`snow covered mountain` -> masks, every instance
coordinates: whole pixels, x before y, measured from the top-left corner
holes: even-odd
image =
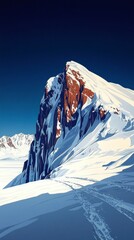
[[[0,159],[6,158],[11,157],[9,158],[19,157],[23,156],[28,155],[30,147],[31,144],[34,138],[34,136],[28,134],[28,135],[21,133],[19,134],[15,134],[15,135],[11,137],[7,136],[4,136],[0,138]]]
[[[89,71],[81,65],[72,61],[67,63],[64,72],[56,76],[49,79],[46,85],[43,97],[41,101],[39,114],[36,126],[35,140],[32,142],[28,161],[24,162],[23,172],[8,185],[11,186],[46,178],[52,178],[56,176],[68,175],[75,172],[75,175],[93,174],[92,167],[95,166],[95,171],[102,172],[100,179],[104,178],[105,172],[107,173],[114,174],[128,167],[127,160],[133,153],[133,137],[134,115],[134,93],[132,90],[126,89],[116,84],[110,83],[93,73]],[[79,168],[77,165],[77,174],[76,171],[76,163],[79,159]],[[87,166],[83,172],[84,166]]]
[[[83,239],[102,240],[133,240],[134,232],[134,125],[134,91],[122,87],[116,84],[110,83],[89,71],[79,64],[71,61],[67,63],[64,73],[60,74],[55,77],[48,80],[40,106],[40,110],[37,122],[37,128],[35,138],[31,145],[28,161],[24,163],[23,171],[7,186],[10,188],[0,189],[0,214],[2,221],[0,221],[0,238],[7,240],[17,239],[21,240],[26,239],[50,239],[79,240]],[[9,167],[8,163],[6,168],[4,163],[2,170],[5,176]],[[14,166],[18,168],[15,161]],[[27,182],[27,184],[20,184]]]

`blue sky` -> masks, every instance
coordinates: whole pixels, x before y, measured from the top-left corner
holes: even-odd
[[[1,1],[0,6],[0,136],[5,135],[12,135],[19,132],[30,133],[35,133],[35,124],[38,113],[40,100],[42,96],[46,80],[50,77],[55,75],[63,71],[66,61],[71,60],[77,61],[92,71],[109,81],[117,83],[129,88],[133,88],[134,70],[133,72],[134,58],[134,33],[133,29],[134,15],[130,3],[114,2],[110,3],[105,1],[96,1],[92,2],[88,1],[64,1],[29,1]]]

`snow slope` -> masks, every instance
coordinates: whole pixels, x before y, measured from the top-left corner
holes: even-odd
[[[3,240],[22,239],[55,239],[86,240],[90,239],[113,240],[133,240],[134,232],[134,129],[133,125],[134,115],[134,91],[122,87],[113,83],[109,83],[95,74],[90,72],[81,65],[71,61],[66,64],[66,72],[50,79],[47,84],[44,96],[41,101],[40,111],[37,123],[37,129],[34,141],[31,146],[28,162],[24,164],[23,172],[7,186],[11,186],[26,182],[26,175],[29,183],[0,190],[0,216],[2,216],[2,221],[0,221],[0,236]],[[84,88],[76,88],[82,85],[81,80],[84,81]],[[67,87],[63,84],[66,79]],[[64,102],[60,100],[65,97]],[[45,141],[45,148],[42,141]]]

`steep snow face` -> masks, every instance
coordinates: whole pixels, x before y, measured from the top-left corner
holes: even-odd
[[[7,136],[4,136],[0,138],[0,159],[8,158],[8,157],[12,158],[17,157],[21,157],[27,155],[28,155],[31,143],[34,139],[34,136],[29,134],[27,135],[21,133],[19,134],[15,134],[15,135],[11,137]]]
[[[79,64],[72,61],[67,63],[64,72],[48,80],[40,106],[40,110],[36,126],[35,140],[32,142],[28,161],[24,162],[23,172],[8,185],[10,186],[46,178],[53,177],[57,175],[61,176],[61,173],[66,172],[68,168],[64,169],[65,162],[69,162],[79,158],[82,163],[84,154],[86,161],[90,162],[91,155],[100,152],[100,157],[102,152],[103,146],[100,141],[115,137],[119,134],[118,139],[123,138],[126,133],[133,130],[134,117],[134,92],[115,84],[109,83],[100,77],[89,71]],[[111,153],[109,149],[109,157]],[[121,147],[122,156],[123,152]]]

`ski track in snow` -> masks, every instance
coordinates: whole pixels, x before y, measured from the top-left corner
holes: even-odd
[[[120,186],[119,184],[109,183],[111,184],[107,184],[107,186],[104,186],[100,188],[100,190],[104,190],[115,187],[125,190],[129,192],[134,193],[134,190],[132,189],[128,186],[124,186],[123,183],[120,183]]]
[[[71,190],[75,191],[76,196],[78,200],[79,200],[84,211],[84,215],[88,221],[93,227],[96,234],[99,239],[104,240],[113,240],[113,238],[111,237],[109,228],[107,224],[104,220],[99,214],[96,209],[96,206],[97,208],[98,204],[92,204],[89,200],[85,195],[87,192],[76,189],[76,186],[82,186],[80,185],[69,181],[53,180],[68,186]]]
[[[66,185],[74,191],[78,200],[79,200],[84,211],[84,214],[87,220],[91,223],[98,238],[102,240],[111,240],[113,239],[111,235],[110,234],[110,229],[108,225],[104,220],[102,216],[98,213],[97,208],[100,204],[105,203],[116,210],[118,212],[123,215],[131,221],[134,222],[134,205],[130,203],[115,198],[109,195],[103,194],[105,193],[100,193],[100,191],[113,187],[117,187],[130,192],[133,193],[134,191],[127,186],[122,185],[125,183],[121,183],[121,187],[119,184],[115,183],[107,183],[107,186],[104,186],[98,189],[96,187],[88,186],[84,186],[75,182],[75,180],[82,180],[90,182],[96,182],[96,180],[92,179],[85,178],[71,177],[67,177],[64,179],[65,178],[58,180],[54,180]],[[89,195],[97,199],[101,200],[101,203],[96,203],[92,204],[87,196],[89,196]]]
[[[121,182],[118,184],[115,182],[111,183],[107,183],[106,186],[102,186],[102,187],[98,189],[100,190],[104,190],[115,187],[125,190],[129,192],[134,193],[134,189],[130,188],[130,186],[127,186],[127,182]],[[86,178],[74,177],[66,177],[67,179],[82,180],[90,182],[94,182],[94,183],[98,182],[98,180]],[[97,190],[97,188],[95,188],[93,189]]]
[[[103,193],[97,192],[99,191],[95,188],[90,187],[86,188],[85,186],[84,192],[90,194],[95,197],[96,197],[106,203],[111,206],[116,210],[127,217],[129,219],[133,222],[134,222],[134,205],[112,197],[107,195]],[[77,184],[76,183],[72,182],[71,182],[70,181],[68,182],[76,185],[77,186],[81,186]],[[82,184],[81,187],[83,187]]]

